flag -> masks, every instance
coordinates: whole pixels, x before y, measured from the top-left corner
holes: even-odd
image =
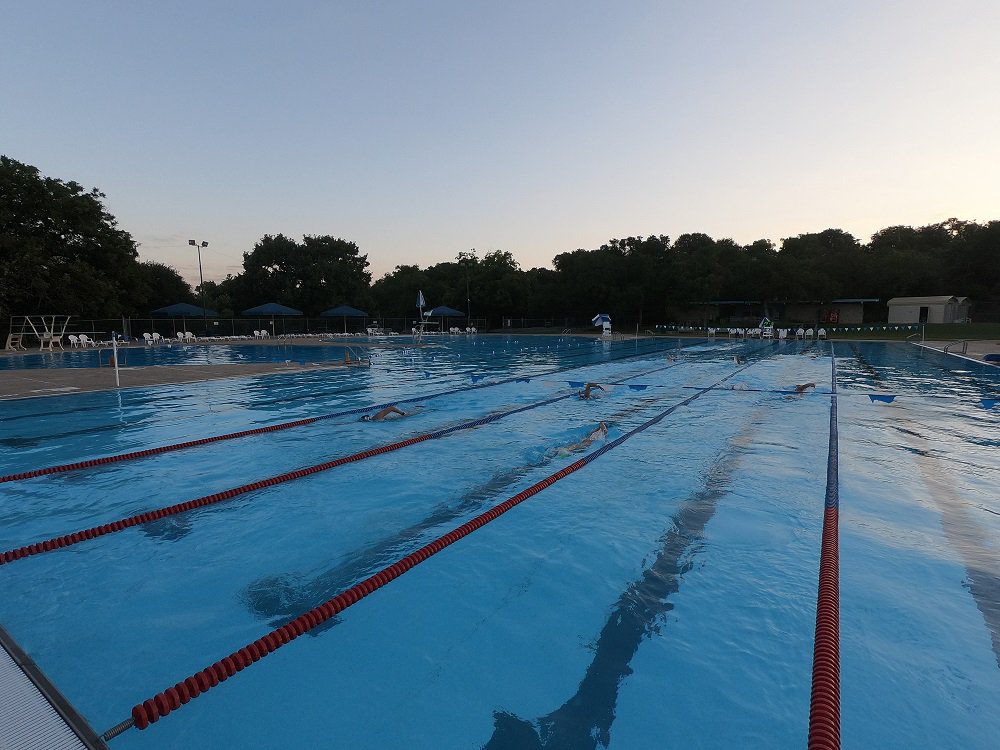
[[[421,289],[418,293],[416,304],[417,307],[420,308],[424,307],[426,305],[424,297]]]

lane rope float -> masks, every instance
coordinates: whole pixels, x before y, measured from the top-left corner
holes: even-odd
[[[480,383],[421,396],[412,397],[374,405],[370,405],[313,417],[251,429],[114,455],[37,469],[0,476],[0,483],[8,482],[85,469],[187,449],[222,441],[264,434],[309,425],[322,420],[350,416],[401,404],[412,403],[479,389],[519,382],[526,382],[535,376],[517,376],[494,382]],[[658,347],[652,350],[629,354],[609,361],[616,362],[656,353],[662,349]],[[605,362],[595,362],[555,369],[546,375],[603,364]]]
[[[291,641],[315,628],[457,541],[467,536],[558,481],[577,471],[637,434],[658,423],[678,409],[691,403],[708,391],[710,387],[694,394],[619,437],[429,543],[334,597],[150,698],[133,706],[130,717],[106,732],[101,739],[109,740],[132,727],[144,729],[199,695],[204,693]],[[738,374],[745,367],[722,378],[716,385]]]
[[[820,559],[809,719],[808,750],[837,750],[841,747],[840,736],[840,664],[839,631],[839,551],[838,534],[839,512],[839,463],[837,415],[836,362],[832,342],[830,346],[832,364],[828,461]]]
[[[513,415],[551,404],[576,396],[576,391],[529,404],[399,441],[369,449],[318,464],[214,493],[188,501],[148,511],[97,526],[0,552],[0,566],[17,560],[62,548],[139,525],[225,501],[246,493],[298,479],[344,465],[387,453],[422,442],[447,436],[456,432],[485,425]],[[631,376],[625,380],[677,367],[676,362],[665,366]]]

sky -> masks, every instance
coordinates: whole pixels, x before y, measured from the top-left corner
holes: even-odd
[[[954,217],[977,221],[1000,220],[1000,4],[994,0],[663,0],[659,2],[379,1],[175,0],[171,3],[37,0],[5,7],[0,55],[0,153],[37,167],[44,175],[95,187],[106,195],[106,207],[139,244],[140,259],[167,263],[196,285],[199,259],[187,240],[208,241],[201,258],[206,281],[242,271],[242,258],[264,234],[331,235],[357,242],[376,280],[399,264],[434,265],[465,251],[510,251],[522,268],[549,267],[558,253],[597,248],[611,238],[700,232],[745,243],[840,228],[866,242],[874,231],[893,225],[921,226]]]

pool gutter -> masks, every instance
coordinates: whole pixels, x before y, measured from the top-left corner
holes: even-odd
[[[108,750],[107,746],[6,630],[0,626],[0,746],[6,750],[26,750],[40,748],[55,750]]]

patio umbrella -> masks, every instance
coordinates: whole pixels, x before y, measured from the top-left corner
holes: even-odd
[[[344,333],[346,333],[346,317],[356,317],[367,318],[368,314],[364,311],[357,309],[345,304],[334,307],[321,313],[321,317],[343,317]]]
[[[446,306],[438,306],[424,313],[426,317],[441,317],[441,330],[444,331],[444,317],[458,317],[462,318],[466,317],[465,313]]]
[[[211,317],[218,317],[218,312],[187,303],[178,303],[151,311],[151,315],[163,317],[194,317],[198,316]]]
[[[198,318],[218,317],[218,312],[187,303],[177,303],[172,305],[167,306],[151,311],[151,315],[158,317],[182,318],[182,328],[186,331],[186,317]],[[174,333],[176,336],[176,325],[173,323]]]
[[[270,302],[251,308],[242,311],[242,315],[253,317],[270,317],[271,321],[271,329],[274,333],[274,316],[303,316],[302,311],[277,303]]]

